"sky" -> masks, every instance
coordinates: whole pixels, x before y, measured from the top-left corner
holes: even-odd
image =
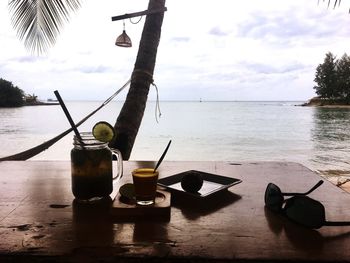
[[[247,101],[306,101],[316,95],[313,88],[316,68],[324,59],[326,53],[331,52],[339,58],[345,53],[349,54],[350,42],[350,1],[343,1],[340,7],[327,9],[327,2],[312,0],[219,0],[215,1],[199,0],[167,0],[165,12],[154,75],[154,81],[158,88],[160,100]],[[44,55],[38,56],[27,51],[12,26],[6,0],[0,2],[0,78],[8,80],[29,94],[35,94],[41,99],[54,98],[53,90],[58,90],[65,100],[105,100],[129,79],[134,67],[145,17],[137,24],[138,19],[125,20],[125,28],[133,43],[133,48],[122,48],[114,45],[116,37],[122,33],[123,21],[111,21],[112,16],[146,10],[149,0],[84,0],[80,9],[72,15],[70,21],[64,26],[56,44]],[[150,89],[149,100],[156,100],[155,88]],[[124,91],[117,99],[123,100],[128,92]]]

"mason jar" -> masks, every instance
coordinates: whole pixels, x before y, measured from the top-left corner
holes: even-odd
[[[90,132],[80,133],[81,141],[74,134],[73,143],[74,147],[71,151],[71,170],[72,192],[76,199],[83,201],[95,201],[108,196],[113,192],[113,179],[117,179],[121,178],[123,170],[121,153],[116,149],[111,150],[108,146],[108,143],[103,142],[96,140]],[[117,172],[116,176],[113,176],[112,153],[117,154]]]

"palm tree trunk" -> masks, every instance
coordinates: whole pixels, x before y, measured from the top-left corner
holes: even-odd
[[[129,91],[123,106],[115,124],[115,127],[117,134],[116,140],[112,141],[110,145],[111,147],[119,149],[121,152],[124,160],[128,160],[130,156],[144,113],[150,86],[153,81],[153,74],[155,66],[158,45],[160,40],[161,30],[164,15],[164,11],[159,13],[147,15],[143,30],[138,52],[133,72]],[[165,6],[165,0],[149,0],[148,10],[157,9],[163,9]]]

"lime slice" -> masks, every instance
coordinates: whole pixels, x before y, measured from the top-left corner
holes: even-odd
[[[111,142],[115,135],[115,131],[112,125],[105,121],[101,121],[97,123],[93,126],[92,133],[95,138],[96,139],[103,142]]]

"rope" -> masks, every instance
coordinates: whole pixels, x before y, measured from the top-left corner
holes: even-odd
[[[143,16],[139,16],[141,17],[138,19],[139,20],[135,22],[133,21],[132,20],[130,17],[129,19],[132,24],[138,24],[141,20]]]
[[[0,157],[0,162],[2,161],[19,160],[26,160],[38,154],[47,149],[65,136],[71,132],[74,129],[70,128],[68,129],[57,136],[39,145],[25,151],[9,156],[1,158]],[[131,80],[130,78],[125,84],[107,99],[97,108],[89,114],[76,124],[77,128],[78,127],[91,117],[93,115],[106,105],[115,97],[126,87],[130,84]]]
[[[144,81],[150,82],[148,83],[156,88],[157,95],[156,106],[155,112],[156,122],[159,123],[158,118],[160,118],[162,115],[161,111],[160,111],[159,94],[157,85],[155,84],[153,79],[153,75],[151,72],[141,69],[134,69],[134,73],[133,71],[131,78],[131,81],[135,80],[139,81],[141,79],[145,79]]]
[[[133,72],[131,80],[135,80],[146,79],[143,81],[146,81],[150,83],[150,85],[154,86],[156,90],[157,96],[156,100],[155,113],[155,118],[157,123],[159,123],[158,118],[159,117],[160,119],[161,115],[160,105],[159,98],[159,94],[157,85],[154,83],[153,74],[145,70],[139,69],[135,69]],[[160,114],[157,114],[158,113]]]
[[[131,81],[138,80],[142,78],[143,78],[150,83],[150,84],[154,82],[153,78],[153,74],[152,73],[145,70],[139,69],[135,69],[132,74]]]
[[[161,113],[159,100],[159,96],[158,89],[157,85],[153,82],[154,83],[150,83],[155,87],[157,96],[156,101],[155,114],[156,122],[159,123],[158,119],[157,112],[159,112],[159,118],[161,117]]]

